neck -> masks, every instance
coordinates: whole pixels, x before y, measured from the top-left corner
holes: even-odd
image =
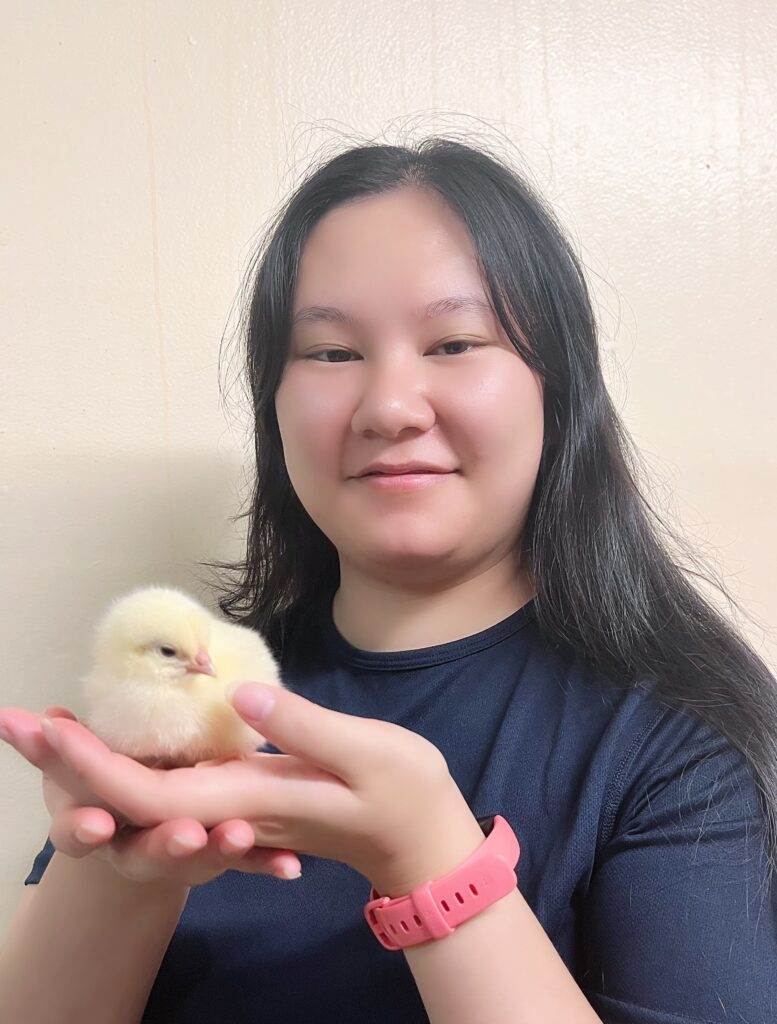
[[[401,587],[366,576],[341,562],[341,582],[332,602],[332,616],[336,628],[349,643],[363,650],[384,652],[415,649],[438,645],[466,637],[486,629],[508,617],[526,604],[536,592],[524,571],[516,575],[513,559],[504,560],[467,579],[455,581],[440,589],[423,590]]]

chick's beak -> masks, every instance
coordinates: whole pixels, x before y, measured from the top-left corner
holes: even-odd
[[[187,664],[187,671],[216,677],[217,671],[206,649],[200,649],[193,661]]]

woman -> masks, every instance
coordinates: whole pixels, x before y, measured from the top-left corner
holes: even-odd
[[[601,378],[594,318],[580,266],[550,211],[518,175],[488,153],[450,140],[432,138],[415,147],[365,146],[346,151],[311,173],[283,208],[260,256],[249,303],[247,357],[255,412],[257,473],[245,561],[221,609],[264,633],[281,659],[286,686],[264,718],[256,703],[262,685],[240,687],[232,698],[238,711],[270,739],[274,751],[243,763],[154,772],[111,752],[62,709],[51,709],[51,724],[16,709],[1,717],[17,750],[44,770],[52,833],[26,881],[39,884],[12,924],[0,973],[4,1003],[29,1021],[47,1019],[39,962],[55,975],[60,1020],[93,1019],[108,1004],[115,1020],[167,1021],[425,1021],[767,1021],[777,1003],[777,939],[772,871],[777,850],[777,701],[774,678],[752,649],[694,588],[662,544],[632,475],[628,441]],[[376,940],[364,914],[371,895],[400,897],[454,871],[484,845],[483,817],[500,816],[520,842],[516,886],[447,934],[395,950]],[[303,877],[291,889],[265,876],[299,856]],[[109,808],[145,828],[119,837]],[[233,853],[220,853],[227,831],[238,841]],[[167,851],[174,834],[188,850]]]

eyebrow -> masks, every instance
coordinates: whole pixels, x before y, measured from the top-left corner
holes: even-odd
[[[412,315],[418,320],[429,320],[439,316],[460,311],[470,311],[493,317],[493,309],[487,301],[475,295],[461,295],[441,298],[430,303],[424,308],[414,310]],[[356,326],[360,323],[356,317],[336,307],[326,306],[310,306],[299,310],[292,320],[292,326],[302,323],[338,323],[349,326]]]

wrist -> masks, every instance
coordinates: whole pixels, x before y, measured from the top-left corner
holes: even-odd
[[[369,880],[380,895],[394,898],[408,894],[419,885],[446,875],[468,858],[485,840],[484,833],[457,786],[451,779],[451,788],[446,797],[430,807],[428,813],[407,838],[401,850],[391,858],[386,860],[370,873]]]
[[[153,903],[161,900],[172,903],[178,901],[185,902],[192,887],[184,883],[164,878],[150,879],[133,879],[117,870],[106,856],[101,856],[96,852],[79,859],[84,871],[92,880],[93,884],[112,894],[118,899],[122,898]],[[67,856],[58,851],[57,856]]]

